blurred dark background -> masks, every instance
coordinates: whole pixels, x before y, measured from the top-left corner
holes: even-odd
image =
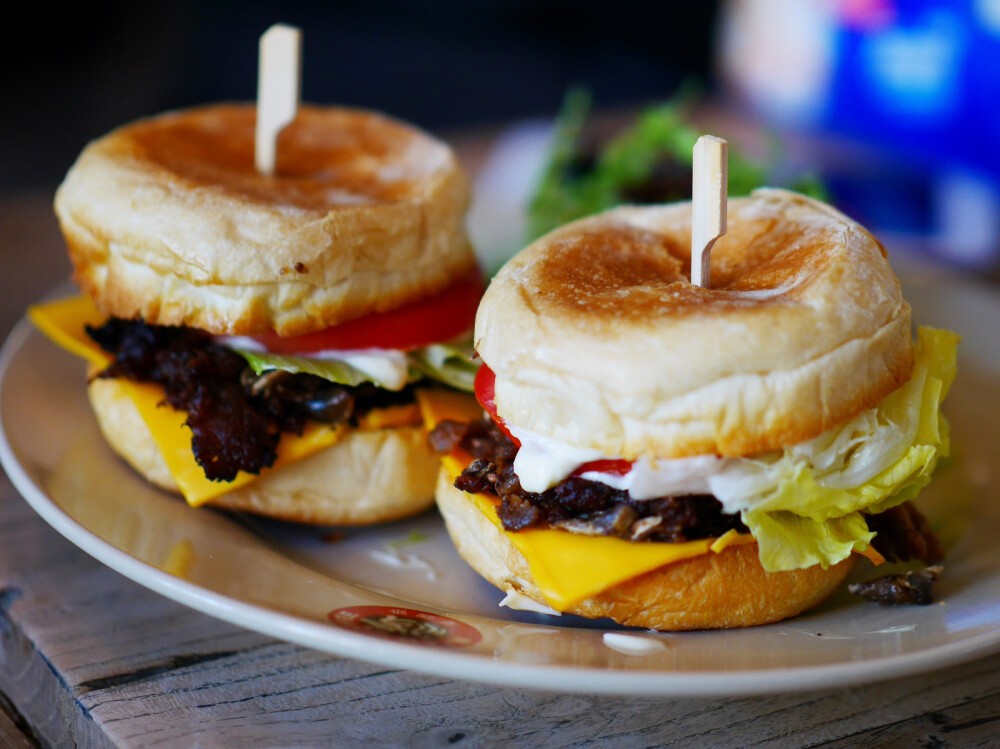
[[[364,2],[278,2],[274,0],[174,2],[18,6],[24,20],[9,26],[4,50],[2,137],[0,141],[0,199],[53,190],[86,142],[132,119],[169,109],[223,100],[252,100],[256,94],[258,37],[273,23],[285,22],[303,29],[303,100],[378,108],[442,136],[555,115],[570,86],[588,87],[597,108],[606,111],[663,101],[684,84],[695,83],[716,102],[776,135],[778,161],[812,158],[836,205],[890,242],[971,269],[1000,269],[1000,0],[678,0],[656,3],[645,0],[368,0]],[[794,151],[796,135],[824,147]]]
[[[363,2],[186,1],[169,3],[117,2],[67,5],[56,11],[49,5],[21,6],[29,21],[4,44],[4,136],[0,142],[0,193],[55,186],[86,142],[131,119],[169,109],[220,100],[251,100],[256,96],[257,49],[259,34],[278,21],[303,29],[303,100],[358,105],[383,110],[437,133],[555,113],[569,85],[586,84],[600,105],[611,106],[663,98],[689,77],[710,86],[713,32],[718,3],[705,0],[653,3],[643,0],[367,0]]]

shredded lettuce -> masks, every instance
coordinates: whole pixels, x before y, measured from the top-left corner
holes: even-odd
[[[378,373],[366,371],[342,361],[334,359],[320,359],[303,356],[294,356],[251,351],[240,349],[232,349],[244,358],[257,374],[270,370],[278,369],[294,373],[302,373],[314,375],[338,384],[356,386],[367,381],[388,389],[400,389],[400,385],[392,378],[381,377]],[[411,373],[407,372],[403,384],[411,379]],[[413,379],[419,378],[419,373],[415,371]]]
[[[693,146],[701,133],[689,123],[694,98],[686,89],[666,102],[642,111],[633,124],[605,144],[594,154],[586,153],[583,146],[585,126],[591,105],[591,97],[585,89],[578,88],[568,91],[555,123],[551,145],[542,175],[528,206],[528,241],[568,222],[624,203],[645,201],[633,199],[634,192],[650,182],[661,169],[671,173],[671,179],[657,186],[656,203],[690,199],[690,173]],[[751,159],[731,145],[728,164],[728,190],[730,195],[747,195],[753,190],[769,183],[782,185],[823,200],[826,192],[819,179],[808,173],[794,175],[789,179],[779,179],[776,174],[779,158],[771,158],[775,165]]]
[[[270,370],[279,369],[294,373],[308,373],[342,385],[353,386],[366,382],[391,390],[401,389],[404,385],[427,377],[464,391],[473,392],[476,367],[472,360],[473,352],[471,341],[467,343],[435,344],[404,353],[386,352],[383,363],[379,354],[371,356],[372,366],[353,365],[343,360],[284,355],[234,348],[232,349],[244,358],[257,374]]]
[[[478,366],[473,359],[475,354],[471,341],[460,344],[435,344],[409,353],[412,364],[425,375],[457,389],[469,392],[474,392],[474,381]]]
[[[726,467],[710,485],[728,511],[738,506],[742,518],[758,542],[762,565],[769,571],[789,570],[820,564],[825,568],[846,558],[852,550],[863,551],[872,537],[863,515],[878,513],[913,498],[927,485],[939,459],[949,454],[949,432],[939,407],[955,377],[958,334],[924,327],[918,330],[912,378],[872,409],[840,428],[761,460],[743,460]]]

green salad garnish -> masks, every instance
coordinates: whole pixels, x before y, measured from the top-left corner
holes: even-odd
[[[527,227],[529,241],[571,221],[627,203],[661,203],[690,199],[692,150],[701,133],[689,122],[695,98],[685,90],[663,104],[644,109],[630,126],[596,148],[587,149],[585,131],[591,108],[591,96],[585,89],[575,88],[567,93],[554,127],[552,142],[542,176],[528,206]],[[777,145],[772,143],[773,156],[765,162],[755,160],[745,155],[734,143],[730,143],[728,170],[730,196],[741,196],[768,184],[779,156]],[[780,185],[822,200],[826,199],[826,191],[816,175],[802,174]]]

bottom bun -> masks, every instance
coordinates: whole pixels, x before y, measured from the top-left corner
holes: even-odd
[[[420,426],[402,426],[369,431],[353,430],[338,443],[293,464],[265,473],[258,479],[210,501],[212,505],[296,522],[339,525],[362,525],[392,520],[419,513],[432,505],[439,460],[427,444],[425,430]],[[120,383],[109,379],[93,379],[88,387],[88,395],[102,433],[113,449],[140,474],[153,484],[169,491],[178,492],[178,487],[169,471],[146,423]]]
[[[758,562],[756,543],[728,547],[720,553],[710,553],[664,566],[615,586],[566,610],[588,618],[607,617],[623,625],[669,631],[744,627],[774,622],[796,615],[821,602],[840,586],[855,563],[853,556],[825,570],[818,566],[794,571],[767,573]],[[548,606],[534,580],[526,560],[500,529],[485,516],[467,494],[455,488],[450,473],[441,470],[435,499],[460,556],[485,578],[503,591],[516,591]]]

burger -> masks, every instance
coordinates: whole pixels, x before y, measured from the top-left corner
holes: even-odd
[[[621,624],[665,631],[759,625],[795,615],[821,602],[841,585],[858,559],[937,564],[943,552],[928,523],[912,502],[948,449],[948,426],[939,408],[955,375],[958,337],[950,331],[911,327],[911,313],[882,246],[868,231],[830,206],[792,191],[764,188],[728,202],[728,231],[711,250],[711,288],[690,284],[691,204],[618,207],[549,232],[512,258],[492,280],[477,312],[474,339],[481,365],[474,384],[480,409],[442,402],[433,414],[432,442],[445,455],[436,500],[458,553],[516,607],[614,620]],[[899,578],[890,597],[905,601],[910,579]]]
[[[55,208],[81,295],[33,307],[28,315],[44,332],[89,361],[88,394],[100,428],[112,448],[154,485],[183,494],[192,506],[206,503],[295,521],[336,524],[364,524],[407,516],[432,506],[438,460],[428,446],[417,403],[421,392],[472,386],[470,329],[484,285],[463,224],[470,192],[467,177],[449,146],[412,126],[376,112],[305,104],[278,139],[275,175],[259,174],[254,167],[255,106],[232,102],[167,113],[130,123],[87,145],[56,192]]]

